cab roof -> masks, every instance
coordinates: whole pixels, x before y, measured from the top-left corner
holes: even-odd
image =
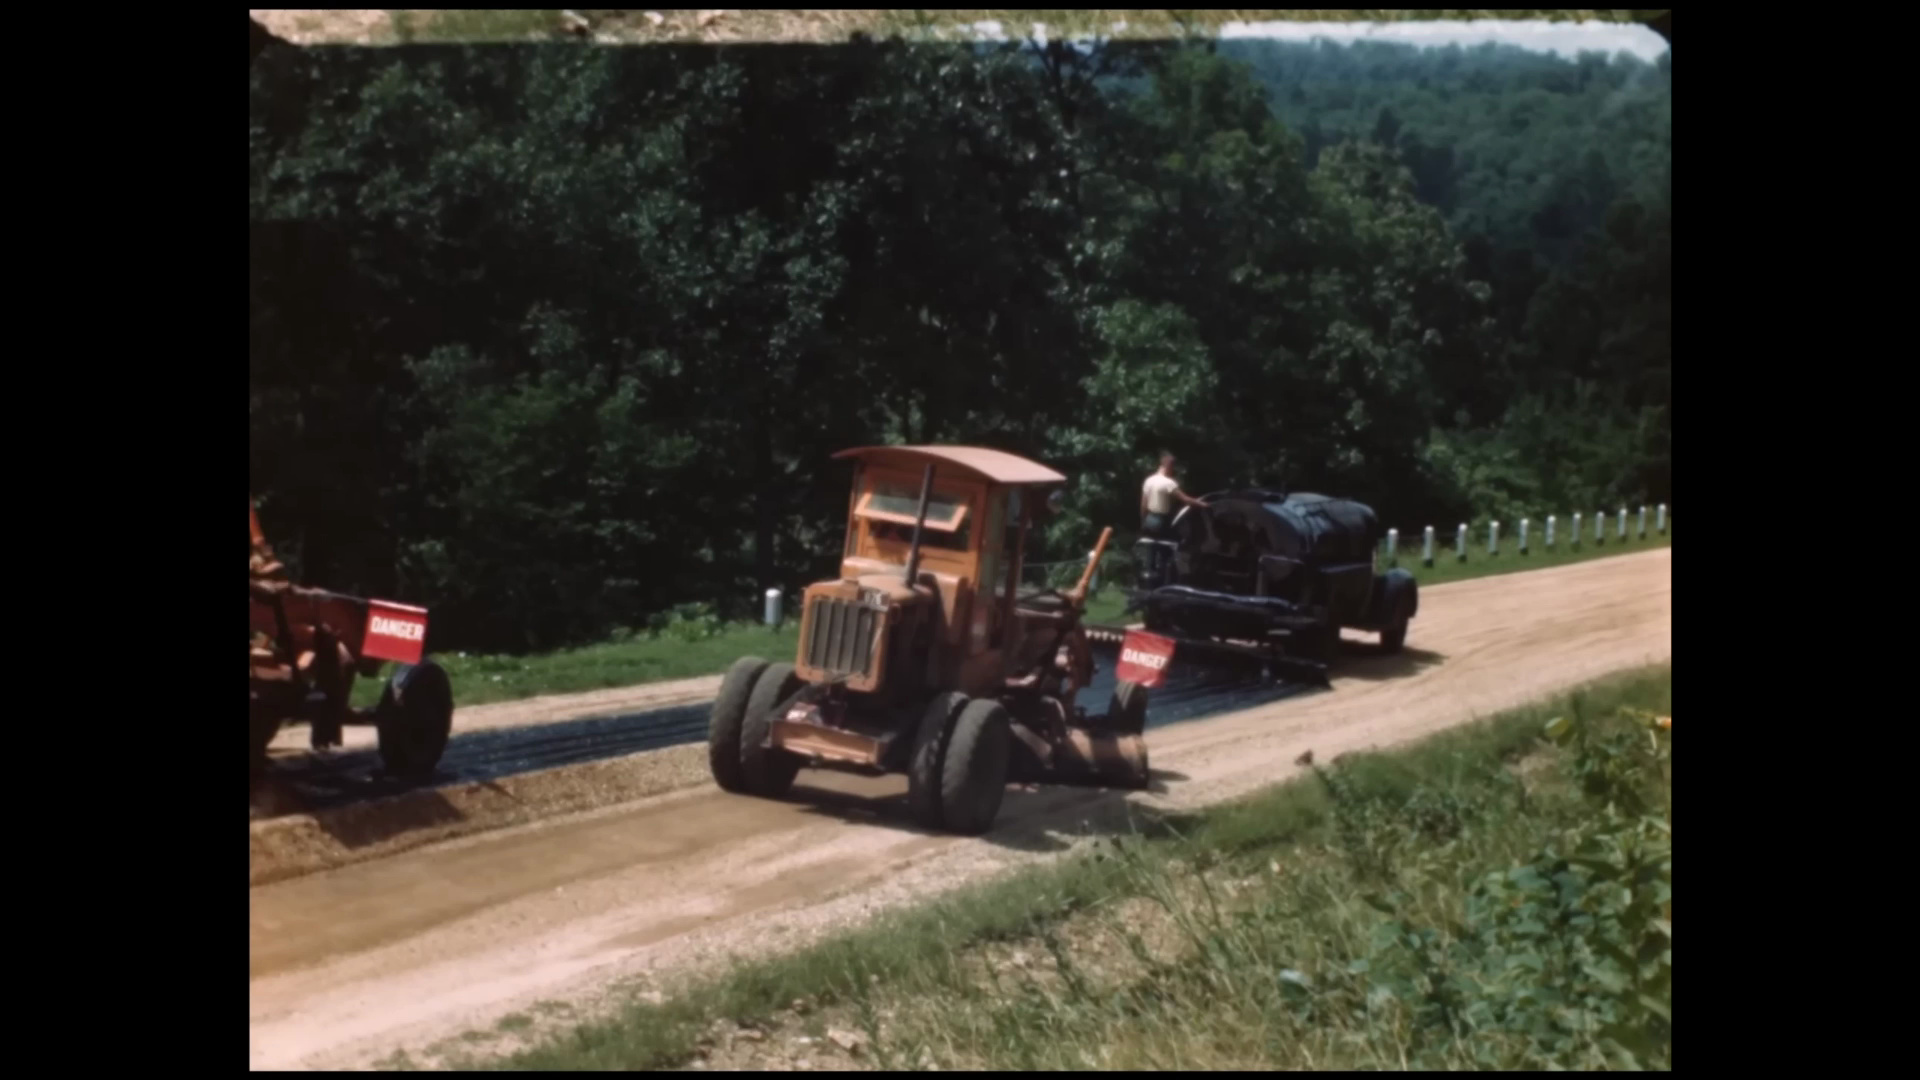
[[[964,446],[870,446],[844,450],[835,454],[834,459],[851,459],[880,464],[919,465],[934,464],[940,472],[952,469],[1001,485],[1047,485],[1065,483],[1065,476],[1034,461],[1012,454],[988,448]]]

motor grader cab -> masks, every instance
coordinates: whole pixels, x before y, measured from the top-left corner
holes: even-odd
[[[343,724],[376,725],[381,759],[389,772],[403,777],[431,774],[442,756],[449,735],[453,706],[450,682],[444,670],[423,655],[428,613],[425,609],[296,586],[265,540],[254,508],[250,505],[250,776],[258,776],[273,737],[288,720],[306,719],[311,725],[311,744],[317,750],[340,745]],[[397,665],[376,707],[363,709],[349,707],[355,675],[374,676],[387,661]]]
[[[1074,703],[1095,672],[1081,617],[1089,581],[1112,533],[1105,530],[1076,588],[1020,595],[1026,537],[1039,515],[1056,509],[1065,477],[1039,463],[978,446],[859,447],[834,456],[855,463],[840,576],[808,587],[803,596],[799,645],[793,664],[743,657],[728,672],[712,710],[709,741],[711,772],[725,790],[771,797],[787,791],[802,766],[909,775],[909,804],[922,826],[972,834],[990,828],[1010,779],[1142,787],[1149,777],[1142,733],[1150,679],[1121,681],[1104,714],[1091,716]]]

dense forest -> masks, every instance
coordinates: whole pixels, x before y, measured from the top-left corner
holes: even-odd
[[[847,472],[827,455],[847,446],[890,441],[982,443],[1036,456],[1075,478],[1068,511],[1040,554],[1082,552],[1102,524],[1132,536],[1140,481],[1163,446],[1181,455],[1191,489],[1277,483],[1363,497],[1401,526],[1670,499],[1670,62],[1478,49],[1252,43],[956,48],[858,41],[853,46],[607,49],[555,46],[264,51],[250,83],[250,484],[268,531],[304,580],[434,605],[436,647],[536,649],[593,639],[683,602],[749,605],[762,585],[796,586],[832,567],[840,543]]]

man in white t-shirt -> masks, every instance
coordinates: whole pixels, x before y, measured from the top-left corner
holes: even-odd
[[[1148,477],[1143,484],[1141,501],[1142,535],[1155,539],[1166,538],[1172,518],[1176,499],[1193,506],[1206,506],[1204,501],[1189,496],[1181,490],[1178,482],[1174,477],[1175,460],[1172,453],[1162,452],[1159,469]]]

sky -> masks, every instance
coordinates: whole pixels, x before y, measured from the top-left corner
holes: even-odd
[[[1344,43],[1359,40],[1374,40],[1433,46],[1458,45],[1468,46],[1496,42],[1572,57],[1583,51],[1625,52],[1650,62],[1669,49],[1665,39],[1645,25],[1602,22],[1504,21],[1498,20],[1377,23],[1297,22],[1225,23],[1218,29],[1222,39],[1263,39],[1301,41],[1324,38]],[[1004,38],[1006,31],[1000,22],[991,20],[974,25],[974,30],[985,38]],[[1046,34],[1043,24],[1034,24],[1031,33],[1044,42]]]

